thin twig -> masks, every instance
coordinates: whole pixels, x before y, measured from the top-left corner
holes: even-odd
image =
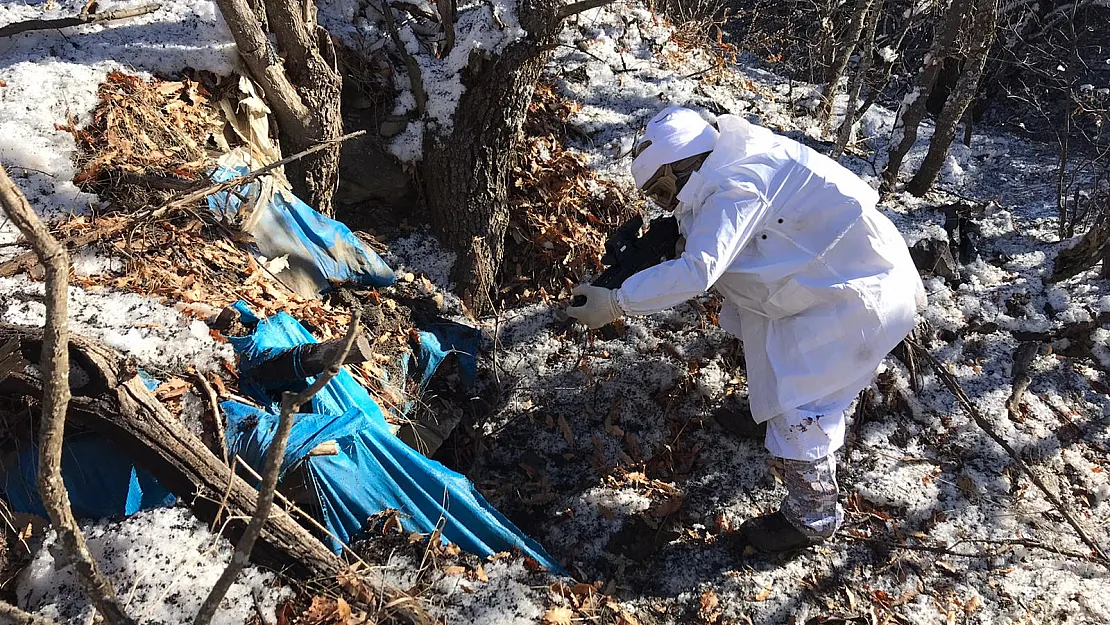
[[[416,104],[417,117],[422,118],[426,109],[427,96],[423,86],[422,75],[419,65],[407,49],[402,40],[392,12],[392,8],[387,0],[383,0],[382,13],[387,23],[392,40],[405,64]]]
[[[562,7],[556,15],[558,20],[562,20],[580,13],[607,5],[615,0],[582,0]]]
[[[14,23],[0,28],[0,37],[9,37],[24,32],[65,28],[75,26],[130,18],[151,13],[160,9],[162,5],[156,4],[149,4],[138,7],[117,10],[93,14],[83,12],[75,16],[45,20],[37,19]]]
[[[1021,457],[1017,450],[995,431],[989,421],[985,419],[972,402],[954,376],[945,369],[942,363],[920,344],[908,340],[906,341],[928,361],[936,374],[981,429],[1009,454],[1020,470],[1025,473],[1077,533],[1083,542],[1094,551],[1103,566],[1110,569],[1110,560],[1098,542],[1094,540],[1064,504],[1047,486],[1039,476]]]
[[[194,620],[194,625],[208,625],[227,591],[247,564],[255,542],[260,535],[270,513],[295,413],[339,373],[344,362],[359,333],[360,327],[361,309],[356,306],[351,309],[352,315],[344,346],[336,360],[325,372],[318,376],[308,388],[297,394],[285,392],[282,397],[278,427],[265,458],[264,477],[260,486],[256,510],[238,543],[230,562],[210,592]]]
[[[221,455],[225,465],[229,464],[225,429],[219,406],[219,400],[216,392],[203,373],[194,370],[190,375],[195,385],[199,387],[208,403],[213,419],[218,438],[217,444],[220,449]]]
[[[142,222],[160,218],[167,213],[176,210],[182,210],[211,195],[233,189],[268,173],[281,166],[303,158],[330,146],[365,134],[366,130],[360,130],[317,144],[312,147],[243,175],[222,182],[206,184],[186,193],[176,195],[157,207],[138,211],[126,220],[118,222],[102,229],[95,229],[78,236],[67,239],[64,243],[65,248],[75,248],[84,246],[105,237],[113,236]],[[0,277],[10,277],[35,258],[35,254],[30,252],[0,264]]]
[[[16,606],[0,600],[0,615],[12,621],[17,625],[54,625],[53,621],[47,619],[36,614],[24,611]]]
[[[910,544],[873,537],[859,537],[848,534],[848,539],[858,542],[881,546],[886,548],[925,552],[975,559],[982,559],[997,555],[997,553],[971,552],[962,552],[955,549],[960,544],[976,543],[994,545],[1017,546],[1041,550],[1081,561],[1090,562],[1094,560],[1091,555],[1059,548],[1039,541],[1022,539],[962,539],[951,545],[927,544]]]
[[[69,373],[68,299],[69,257],[65,248],[49,232],[5,170],[0,165],[0,205],[28,241],[45,270],[45,317],[40,366],[43,384],[38,487],[45,508],[59,538],[64,564],[72,564],[81,588],[106,621],[111,625],[132,623],[117,601],[112,586],[99,570],[88,548],[84,537],[73,515],[62,475],[62,448],[67,408],[70,400]]]

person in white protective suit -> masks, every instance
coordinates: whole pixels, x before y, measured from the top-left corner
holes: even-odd
[[[634,148],[632,170],[637,186],[662,207],[673,210],[686,243],[680,257],[636,273],[615,290],[583,284],[573,291],[587,300],[567,312],[592,329],[605,326],[624,314],[643,315],[667,309],[713,289],[723,297],[719,326],[742,339],[748,380],[751,425],[765,424],[765,446],[783,461],[788,494],[778,512],[747,520],[739,530],[752,546],[764,552],[790,551],[820,543],[838,530],[844,514],[837,501],[834,453],[844,444],[846,408],[871,381],[878,364],[914,328],[916,312],[924,305],[924,289],[900,232],[876,207],[879,195],[861,179],[824,155],[733,115],[719,116],[715,128],[692,110],[670,106],[654,116]]]

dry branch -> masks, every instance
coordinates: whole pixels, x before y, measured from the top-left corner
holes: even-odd
[[[1008,441],[995,431],[990,422],[985,419],[975,406],[954,376],[946,370],[943,364],[921,345],[907,340],[910,345],[928,361],[936,374],[981,429],[1010,455],[1013,461],[1030,479],[1072,527],[1086,545],[1092,549],[1103,566],[1110,570],[1110,559],[1100,545],[1091,536],[1064,504],[1048,487],[1036,472],[1023,460],[1018,452]]]
[[[53,622],[35,614],[27,612],[15,606],[4,601],[0,600],[0,616],[5,617],[17,625],[55,625]]]
[[[90,230],[84,234],[64,240],[64,248],[78,248],[133,228],[142,223],[158,219],[170,212],[188,208],[197,202],[211,195],[234,189],[291,162],[298,160],[335,144],[363,135],[367,131],[359,130],[322,143],[243,175],[221,182],[205,184],[173,197],[157,207],[137,212],[126,220],[117,222],[106,228]],[[0,264],[0,277],[11,277],[23,267],[35,259],[34,251],[17,256],[13,259]]]
[[[74,26],[125,19],[151,13],[161,8],[160,4],[149,4],[143,6],[92,14],[83,12],[75,16],[45,20],[37,19],[14,23],[0,28],[0,37],[10,37],[24,32],[66,28]]]
[[[561,20],[589,10],[607,5],[615,0],[582,0],[562,7],[557,14],[557,18]]]
[[[42,418],[40,426],[40,454],[38,472],[38,488],[45,508],[59,538],[63,564],[72,564],[83,591],[106,621],[111,624],[131,623],[116,599],[113,588],[97,567],[72,512],[62,474],[62,447],[67,409],[70,399],[69,374],[68,296],[69,260],[65,247],[52,236],[4,169],[0,165],[0,205],[30,244],[40,262],[45,268],[45,327],[42,340],[40,368],[42,373]]]
[[[229,459],[227,450],[225,429],[219,405],[219,401],[216,392],[208,381],[204,374],[198,371],[193,371],[190,376],[194,383],[204,395],[209,407],[217,434],[217,439],[216,444],[220,449],[222,458],[225,464],[229,464]]]
[[[245,531],[240,539],[230,562],[216,583],[198,612],[194,621],[194,625],[208,625],[229,588],[249,561],[255,543],[268,519],[273,502],[288,440],[296,412],[338,374],[358,336],[360,327],[361,309],[356,306],[351,308],[352,316],[343,347],[330,367],[306,389],[298,394],[287,392],[283,394],[277,431],[265,458],[264,475],[257,500],[257,507]]]
[[[389,2],[385,0],[382,7],[382,12],[390,31],[391,38],[405,64],[416,104],[416,112],[417,118],[422,118],[426,108],[427,96],[423,86],[422,74],[419,65],[413,56],[407,50],[402,40],[392,12],[392,8]]]
[[[437,7],[441,17],[442,26],[444,30],[444,41],[443,46],[439,53],[440,58],[446,57],[454,46],[456,38],[454,23],[455,23],[457,7],[456,0],[437,0]]]

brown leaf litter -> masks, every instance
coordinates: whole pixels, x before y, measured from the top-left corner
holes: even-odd
[[[631,217],[640,201],[627,198],[614,183],[600,178],[588,167],[582,155],[567,148],[569,129],[568,120],[580,106],[561,97],[547,79],[537,84],[524,126],[525,140],[520,161],[513,170],[513,183],[509,191],[510,220],[501,275],[500,299],[505,305],[567,297],[571,286],[602,269],[600,259],[607,236]]]
[[[153,180],[166,187],[199,179],[210,169],[218,152],[213,141],[222,131],[222,118],[213,103],[212,89],[217,89],[216,79],[204,74],[172,80],[153,79],[145,81],[139,77],[118,70],[110,73],[98,91],[100,101],[87,124],[79,127],[74,117],[57,128],[72,133],[78,145],[76,184],[83,190],[95,193],[116,208],[134,209],[157,202],[159,195],[146,184],[119,184],[124,180]]]

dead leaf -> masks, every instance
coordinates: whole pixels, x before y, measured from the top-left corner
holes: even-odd
[[[483,566],[479,564],[476,569],[475,573],[478,580],[483,583],[488,583],[489,579],[487,574]]]
[[[545,625],[571,625],[573,617],[573,613],[569,608],[558,606],[548,610],[542,617],[542,623]]]
[[[759,592],[755,597],[755,601],[760,602],[764,601],[770,596],[772,589],[772,585],[770,584]]]
[[[700,615],[702,619],[708,623],[715,623],[720,619],[721,615],[719,608],[719,599],[716,593],[712,588],[704,592],[700,598]]]
[[[446,575],[451,576],[464,574],[466,571],[465,567],[461,566],[453,565],[444,568],[442,572]]]
[[[559,428],[563,437],[569,445],[574,446],[574,436],[568,424],[563,416],[559,416],[557,422]]]

